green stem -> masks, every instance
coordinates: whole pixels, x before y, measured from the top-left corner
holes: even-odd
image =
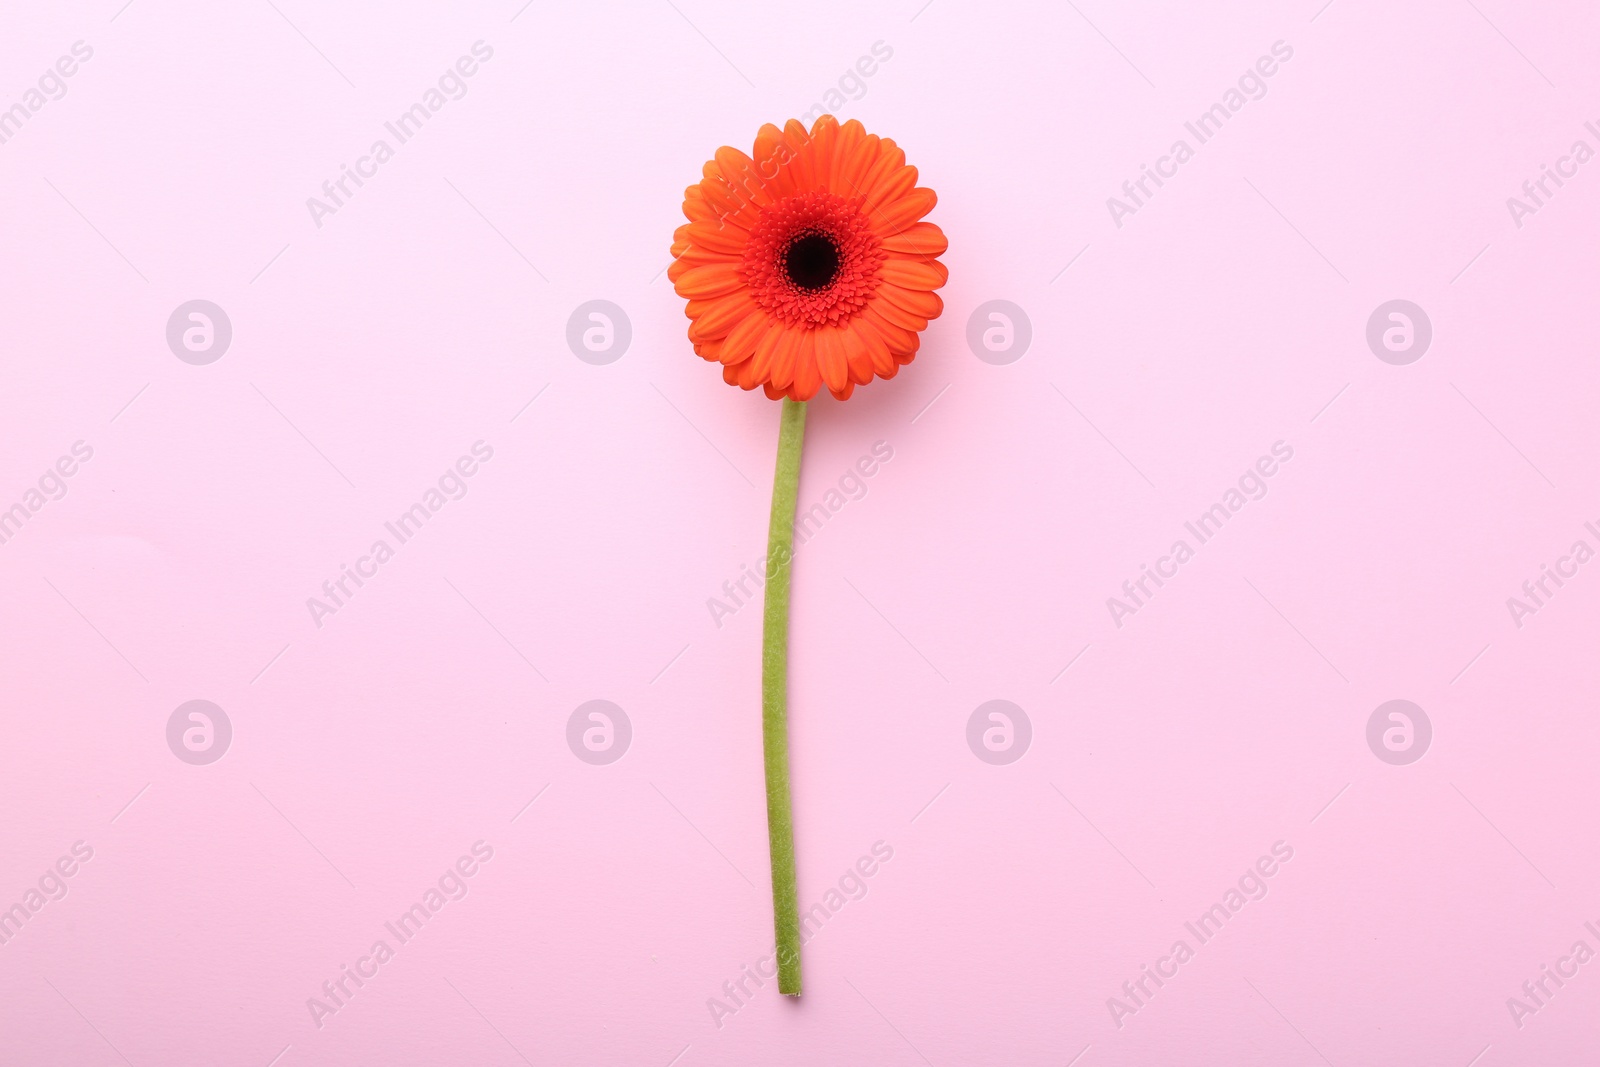
[[[801,993],[800,935],[788,760],[787,711],[787,673],[790,585],[790,567],[793,555],[793,533],[807,404],[786,398],[783,402],[769,529],[764,611],[762,691],[764,761],[776,939],[780,993],[797,996]]]

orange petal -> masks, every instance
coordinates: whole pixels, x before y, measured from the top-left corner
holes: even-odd
[[[674,235],[685,237],[695,245],[711,250],[733,253],[743,253],[748,240],[748,232],[734,225],[721,226],[714,222],[690,222]]]
[[[881,210],[894,203],[912,191],[916,184],[917,172],[916,167],[904,166],[893,172],[875,185],[867,194],[863,209],[868,215],[876,221]]]
[[[784,126],[784,141],[792,158],[786,165],[786,169],[792,181],[795,192],[806,192],[813,188],[809,149],[810,136],[797,120],[791,119]]]
[[[758,166],[769,161],[778,151],[783,142],[783,133],[778,127],[771,123],[766,123],[758,130],[753,147],[753,159]]]
[[[935,293],[921,290],[910,290],[885,282],[878,287],[876,294],[905,311],[924,320],[936,319],[943,311],[943,302]]]
[[[719,179],[714,181],[709,179],[701,183],[703,199],[707,205],[706,218],[697,218],[693,221],[706,221],[720,228],[731,226],[747,231],[755,225],[759,214],[744,191]]]
[[[774,199],[785,197],[794,193],[793,179],[785,165],[792,157],[781,130],[769,122],[758,131],[754,147],[754,160],[758,175],[765,182]]]
[[[733,265],[737,265],[742,257],[738,254],[723,252],[716,252],[689,245],[681,251],[675,253],[677,260],[686,264],[684,270],[695,266],[715,263]],[[675,243],[674,248],[680,247]]]
[[[772,370],[770,378],[774,386],[781,390],[787,390],[792,385],[799,353],[802,331],[784,327],[774,348]]]
[[[861,317],[870,323],[884,338],[891,352],[897,355],[902,351],[915,348],[917,333],[889,320],[880,309],[886,307],[892,309],[892,305],[885,305],[883,301],[873,300],[862,310]]]
[[[731,192],[741,206],[741,214],[747,216],[753,222],[758,215],[760,207],[772,202],[772,198],[766,187],[766,183],[758,173],[753,161],[743,153],[730,147],[723,147],[717,151],[716,158],[732,188]]]
[[[736,365],[731,365],[724,368],[726,381],[726,371],[731,370],[736,371],[736,383],[741,389],[748,390],[754,389],[762,381],[762,377],[754,370],[753,360],[747,360]]]
[[[941,229],[936,224],[925,222],[916,222],[882,238],[882,247],[889,251],[919,256],[939,256],[947,250],[948,242]]]
[[[852,119],[840,126],[828,172],[828,188],[839,195],[849,196],[853,194],[844,181],[844,174],[858,147],[866,137],[865,130],[859,120]]]
[[[887,286],[880,285],[867,307],[885,320],[907,331],[916,332],[926,328],[927,320],[886,297],[884,291]]]
[[[706,198],[699,185],[686,188],[683,206],[684,216],[691,221],[716,221],[717,214],[716,209]]]
[[[717,221],[709,221],[689,222],[676,228],[673,233],[674,245],[684,245],[688,251],[693,251],[711,255],[734,257],[742,256],[743,248],[729,251],[712,249],[696,241],[693,235],[692,227],[699,226],[718,229]]]
[[[858,317],[850,323],[854,333],[862,344],[869,357],[873,371],[884,377],[892,376],[896,366],[887,341],[883,335],[868,321],[862,317]]]
[[[836,327],[822,327],[814,331],[817,362],[821,377],[831,391],[841,389],[848,378],[849,369],[840,329]]]
[[[920,345],[920,335],[914,333],[911,338],[911,343],[903,349],[899,349],[894,352],[896,362],[903,365],[909,363],[913,360]]]
[[[857,384],[866,384],[872,380],[874,369],[867,343],[855,323],[851,322],[841,329],[841,338],[848,367],[850,380]]]
[[[765,331],[770,321],[766,315],[757,311],[748,314],[730,329],[722,343],[721,362],[730,365],[748,360]]]
[[[688,271],[704,266],[717,266],[727,268],[736,268],[739,261],[724,258],[715,259],[696,254],[692,249],[680,255],[669,264],[667,270],[668,280],[675,284]]]
[[[814,188],[827,189],[832,171],[832,165],[840,129],[837,120],[830,114],[824,114],[815,120],[810,134],[811,140],[810,148],[811,152],[810,169]]]
[[[890,256],[879,268],[880,277],[886,282],[906,289],[929,290],[942,286],[948,279],[948,270],[936,260],[915,260]]]
[[[839,173],[841,185],[837,190],[840,195],[849,197],[862,196],[862,188],[866,175],[878,158],[880,139],[877,135],[867,135],[850,153]]]
[[[878,156],[862,180],[860,194],[865,195],[869,194],[892,175],[899,171],[905,164],[905,154],[891,138],[880,138]]]
[[[746,293],[740,292],[708,302],[706,309],[696,317],[689,329],[691,339],[698,341],[718,340],[726,336],[735,325],[749,315],[759,311],[759,307]]]
[[[744,287],[746,283],[736,267],[730,263],[693,266],[674,277],[675,288],[679,295],[693,299],[704,299],[726,295]]]
[[[937,197],[933,190],[926,188],[907,189],[895,199],[886,200],[869,218],[875,228],[880,234],[900,233],[927,214],[936,205]]]
[[[713,183],[708,181],[692,187],[686,193],[683,208],[685,217],[692,222],[708,222],[719,227],[725,222],[748,230],[755,224],[757,215],[753,212],[741,215],[739,211],[740,201],[721,181]],[[711,192],[707,194],[706,187],[711,187]]]
[[[749,176],[754,165],[749,156],[737,149],[730,146],[721,146],[714,154],[714,159],[720,169],[724,180],[736,187],[740,186],[742,178]]]
[[[794,382],[790,393],[796,400],[807,401],[813,397],[821,383],[821,378],[818,362],[815,336],[818,330],[805,330],[801,332],[799,349],[796,357]]]
[[[778,322],[771,322],[767,331],[758,342],[749,363],[753,372],[760,380],[766,380],[772,377],[773,366],[777,350],[787,328]]]

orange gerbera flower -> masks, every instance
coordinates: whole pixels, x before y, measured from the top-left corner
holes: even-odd
[[[933,291],[945,283],[949,271],[936,259],[948,246],[941,229],[921,220],[937,203],[933,190],[916,186],[917,172],[893,140],[867,134],[860,122],[823,115],[808,132],[794,119],[781,131],[770,123],[759,129],[751,156],[725,146],[703,168],[704,179],[686,189],[683,210],[689,222],[677,229],[668,276],[688,303],[689,335],[697,355],[722,364],[725,381],[749,390],[761,385],[769,398],[808,401],[823,384],[841,401],[875,377],[890,378],[915,357],[921,330],[942,312],[942,301]]]

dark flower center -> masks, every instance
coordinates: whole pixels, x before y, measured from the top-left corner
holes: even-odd
[[[880,282],[879,272],[887,257],[861,209],[861,197],[850,201],[835,194],[815,191],[786,197],[761,209],[740,261],[740,270],[758,304],[783,326],[810,329],[825,325],[842,326],[863,311]]]
[[[799,236],[788,245],[784,255],[784,270],[789,280],[799,288],[813,291],[823,289],[832,283],[839,273],[841,261],[838,247],[828,235],[813,232]]]

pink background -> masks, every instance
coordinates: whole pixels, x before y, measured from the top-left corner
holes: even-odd
[[[79,840],[94,854],[0,951],[6,1065],[667,1064],[1556,1064],[1600,1050],[1600,963],[1588,963],[1519,1027],[1506,1002],[1600,923],[1595,827],[1600,564],[1588,564],[1518,628],[1505,603],[1599,521],[1594,323],[1600,162],[1591,162],[1518,228],[1505,203],[1600,119],[1591,7],[1491,1],[1182,4],[901,2],[390,5],[103,0],[10,8],[0,33],[0,108],[16,102],[80,39],[94,55],[0,150],[6,255],[0,257],[0,508],[16,503],[80,439],[94,454],[0,551],[4,709],[0,907],[12,905]],[[808,944],[804,1000],[782,1003],[770,984],[718,1021],[707,1004],[771,947],[758,707],[759,609],[713,623],[706,601],[762,554],[778,411],[693,357],[664,268],[683,190],[715,148],[812,108],[877,41],[893,51],[837,113],[899,140],[941,201],[932,217],[950,236],[945,311],[902,376],[811,410],[800,500],[811,505],[879,440],[894,456],[800,553],[794,575],[792,733],[802,907],[816,903],[879,840],[894,854]],[[1119,629],[1105,604],[1279,440],[1295,452],[1254,500]],[[305,604],[480,439],[494,458],[320,629]],[[314,226],[305,204],[480,39],[494,56],[342,209]],[[1105,204],[1280,40],[1294,56],[1140,211],[1115,226]],[[494,858],[320,1028],[306,1005],[479,840]],[[163,336],[172,309],[199,297],[226,309],[234,340],[214,364],[180,362]],[[1435,334],[1423,359],[1395,367],[1367,348],[1367,317],[1392,298],[1420,304]],[[1424,758],[1392,767],[1367,747],[1367,718],[1388,699],[1414,700],[1434,726]],[[235,733],[223,759],[192,767],[167,748],[168,716],[195,698],[224,708]],[[567,317],[592,298],[625,308],[633,342],[616,363],[591,366],[567,349]],[[1023,759],[994,767],[967,748],[967,718],[991,698],[1024,708],[1034,733]],[[593,767],[567,747],[568,715],[593,698],[622,706],[634,732],[621,760]],[[1017,362],[991,366],[967,347],[968,317],[993,298],[1024,308],[1034,339]],[[1184,930],[1280,840],[1294,855],[1208,945]],[[1196,954],[1134,1014],[1116,1020],[1107,1003],[1184,937]]]

